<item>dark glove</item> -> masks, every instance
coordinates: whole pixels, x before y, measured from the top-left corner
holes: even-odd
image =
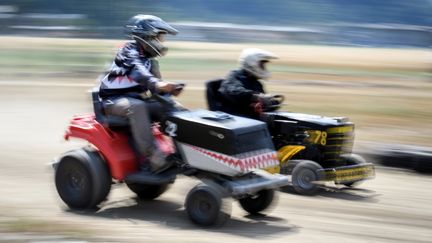
[[[261,103],[263,107],[268,107],[273,105],[275,100],[274,101],[273,95],[266,94],[262,93],[258,94],[254,94],[253,96],[253,100],[256,102],[257,102]]]
[[[264,94],[260,93],[262,94],[255,94],[253,97],[253,101],[259,104],[259,108],[261,112],[266,111],[270,112],[279,109],[284,100],[284,96],[282,95],[276,95]]]
[[[286,98],[282,95],[272,95],[272,97],[271,101],[273,106],[278,106],[282,104],[285,99]]]

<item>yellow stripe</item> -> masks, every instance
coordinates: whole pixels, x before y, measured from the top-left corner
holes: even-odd
[[[279,149],[278,152],[279,161],[281,161],[281,163],[285,163],[289,160],[296,154],[302,150],[306,149],[305,148],[305,146],[295,145],[286,145]]]
[[[280,166],[273,166],[265,168],[264,169],[264,170],[272,174],[280,173]]]
[[[342,137],[332,137],[326,139],[328,140],[353,140],[354,138],[354,136],[344,136]]]
[[[364,179],[373,177],[375,174],[374,168],[372,166],[368,166],[366,167],[357,168],[351,169],[343,169],[335,171],[327,171],[325,172],[327,181],[328,180],[333,180],[337,182],[344,181],[352,181]]]
[[[326,130],[328,134],[329,133],[345,133],[352,132],[354,128],[353,126],[340,126],[342,127],[337,127],[329,128]]]

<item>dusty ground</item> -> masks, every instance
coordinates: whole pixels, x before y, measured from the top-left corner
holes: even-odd
[[[403,171],[378,168],[376,180],[366,182],[357,190],[324,191],[314,197],[300,196],[281,192],[278,204],[273,211],[262,217],[251,217],[246,215],[237,204],[234,204],[232,218],[223,228],[213,229],[202,229],[191,224],[186,217],[183,206],[185,194],[195,182],[188,178],[180,178],[168,192],[154,202],[137,202],[125,186],[119,184],[113,188],[108,200],[97,213],[74,212],[67,210],[60,201],[53,186],[52,173],[47,165],[51,159],[67,150],[82,145],[78,143],[66,143],[62,141],[62,135],[68,120],[74,114],[90,111],[91,107],[85,91],[87,87],[75,84],[46,87],[43,83],[20,85],[2,82],[0,92],[0,101],[2,109],[0,136],[1,158],[0,169],[0,242],[56,242],[60,241],[123,242],[248,242],[255,241],[278,242],[430,242],[432,235],[432,212],[430,204],[432,193],[430,189],[431,177]],[[194,100],[202,97],[186,94],[180,99],[188,104],[195,104]],[[200,89],[197,85],[190,84],[190,92],[197,94]],[[359,127],[356,134],[369,133],[367,127]]]

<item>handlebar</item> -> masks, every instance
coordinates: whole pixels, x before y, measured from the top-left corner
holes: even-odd
[[[184,83],[177,83],[176,85],[175,83],[175,88],[173,88],[177,91],[179,91],[183,90],[183,88],[187,85]]]
[[[273,98],[275,100],[277,100],[279,105],[281,105],[285,99],[285,96],[283,95],[274,95]]]
[[[274,95],[272,96],[271,97],[271,103],[269,106],[268,104],[266,105],[262,102],[258,102],[254,104],[253,103],[253,108],[257,114],[261,114],[263,112],[267,112],[274,111],[280,108],[282,104],[285,99],[285,96],[283,95]]]
[[[185,110],[181,105],[174,100],[172,99],[172,95],[170,94],[158,94],[154,93],[156,94],[152,94],[150,98],[155,100],[162,104],[168,111],[178,111]],[[178,92],[179,92],[187,85],[184,83],[176,83],[178,84],[174,84],[174,90]]]

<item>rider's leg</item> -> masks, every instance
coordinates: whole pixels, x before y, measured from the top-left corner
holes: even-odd
[[[109,114],[128,117],[130,124],[132,136],[139,152],[150,164],[152,170],[156,171],[162,167],[166,167],[167,163],[165,154],[158,150],[153,137],[149,110],[145,101],[128,97],[123,97],[112,100],[112,104],[105,108],[106,113]],[[145,161],[140,161],[141,163],[145,163]]]

